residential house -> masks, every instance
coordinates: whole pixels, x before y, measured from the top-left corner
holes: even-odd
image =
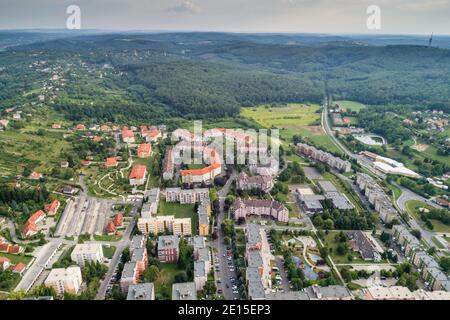
[[[50,203],[51,204],[46,204],[44,207],[45,212],[50,216],[54,216],[57,212],[61,205],[59,200],[55,200]]]
[[[137,154],[138,158],[149,158],[151,154],[152,149],[151,144],[147,143],[143,143],[145,144],[140,144],[138,147]]]
[[[131,172],[129,176],[129,181],[130,185],[135,186],[143,185],[145,182],[147,174],[147,167],[143,165],[138,164],[133,167]]]

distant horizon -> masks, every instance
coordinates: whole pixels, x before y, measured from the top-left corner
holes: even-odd
[[[374,34],[369,32],[365,33],[359,32],[340,32],[336,33],[330,32],[323,32],[283,31],[237,31],[215,30],[198,30],[194,29],[190,30],[182,29],[126,29],[92,28],[85,28],[77,30],[71,30],[64,28],[55,28],[49,27],[35,28],[31,27],[29,28],[0,28],[0,32],[9,32],[13,31],[20,32],[48,32],[55,31],[59,32],[76,33],[98,32],[113,33],[193,33],[242,34],[269,35],[308,35],[341,36],[374,36],[372,37],[393,36],[431,36],[432,33],[378,33]],[[439,36],[450,37],[450,33],[433,33],[433,36]]]
[[[0,30],[51,29],[65,28],[67,20],[74,12],[68,8],[74,5],[79,9],[79,27],[91,30],[141,31],[174,32],[219,32],[263,34],[286,34],[299,33],[385,35],[427,35],[433,32],[439,35],[450,35],[450,0],[308,0],[131,0],[2,0],[0,14]],[[375,17],[378,23],[374,26],[370,17]]]

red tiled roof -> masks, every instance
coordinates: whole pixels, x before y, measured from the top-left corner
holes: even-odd
[[[147,170],[146,166],[137,164],[139,165],[134,166],[130,174],[129,179],[142,179],[145,177],[146,171]]]
[[[91,161],[87,160],[83,160],[82,162],[81,160],[81,164],[85,166],[87,166],[91,164]]]
[[[149,155],[151,152],[151,144],[147,143],[143,143],[145,144],[139,144],[137,152],[139,157]]]
[[[16,254],[20,253],[20,252],[22,248],[18,245],[11,245],[8,249],[8,253],[12,254]]]
[[[27,220],[30,221],[31,221],[35,223],[39,218],[44,217],[45,217],[45,215],[44,211],[40,210],[37,211],[31,215],[29,219]]]
[[[123,221],[123,215],[120,213],[119,213],[115,215],[113,222],[115,226],[119,226],[122,225]]]
[[[30,232],[28,231],[37,232],[37,228],[36,224],[32,221],[28,220],[25,224],[23,230],[23,234],[26,235]]]
[[[123,139],[128,138],[134,138],[134,135],[133,131],[129,130],[128,128],[124,127],[122,130],[122,137]]]
[[[0,251],[3,252],[8,252],[9,250],[10,244],[5,242],[1,242],[0,245]]]
[[[116,227],[112,221],[110,222],[109,222],[106,228],[107,233],[115,233],[116,231]]]
[[[60,205],[60,202],[58,200],[54,200],[52,203],[48,204],[47,203],[44,207],[44,210],[47,212],[56,212]]]
[[[5,257],[0,257],[0,264],[3,264],[5,262],[10,262],[10,259]]]
[[[77,130],[85,130],[86,128],[84,124],[77,124],[76,127]]]
[[[14,266],[13,271],[13,272],[20,273],[26,268],[26,265],[23,263],[20,262]]]
[[[149,133],[148,133],[150,137],[155,137],[159,135],[160,133],[158,129],[153,127],[153,128],[150,129]]]
[[[40,179],[42,176],[42,174],[37,172],[32,172],[30,175],[30,179]]]
[[[107,167],[116,166],[117,166],[118,162],[117,164],[117,158],[115,157],[111,157],[106,159],[105,164]]]

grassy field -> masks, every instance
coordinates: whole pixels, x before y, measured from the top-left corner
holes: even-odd
[[[338,243],[334,237],[340,232],[334,231],[330,231],[325,237],[324,244],[329,250],[329,254],[335,264],[368,264],[372,262],[363,260],[361,256],[358,252],[354,251],[349,248],[348,253],[344,255],[339,255],[336,250]],[[350,254],[354,259],[350,262],[348,258]],[[379,263],[385,263],[388,261],[383,260]]]
[[[241,108],[241,116],[251,120],[263,127],[269,129],[280,129],[280,137],[283,141],[284,145],[291,143],[293,135],[299,135],[306,138],[318,146],[330,151],[338,151],[336,147],[325,133],[320,126],[321,113],[320,112],[320,106],[316,105],[292,104],[288,104],[290,105],[277,107],[262,106],[251,108]]]
[[[189,204],[169,203],[164,201],[160,201],[159,205],[158,214],[161,215],[173,215],[177,218],[191,218],[192,232],[194,235],[198,234],[198,216],[194,209],[194,204]]]
[[[19,130],[8,130],[0,132],[0,148],[2,151],[0,154],[0,174],[4,174],[8,175],[22,172],[24,167],[28,166],[37,171],[44,173],[49,173],[54,166],[59,164],[61,153],[71,148],[68,142],[63,139],[62,133],[52,133],[45,131],[44,135],[38,135],[33,131],[27,128]]]
[[[406,208],[409,214],[421,225],[425,228],[427,228],[426,227],[422,220],[420,219],[419,208],[433,209],[434,208],[420,201],[415,200],[411,200],[406,202]],[[434,229],[431,231],[439,232],[443,232],[447,233],[450,232],[450,226],[448,226],[439,221],[430,219],[430,221],[433,225]]]
[[[335,103],[339,104],[342,107],[346,109],[348,110],[346,111],[354,111],[358,112],[366,107],[365,105],[357,102],[351,101],[336,101]]]
[[[4,257],[9,259],[13,265],[21,262],[27,265],[32,259],[32,257],[30,256],[22,255],[24,254],[16,255],[0,252],[0,257]]]

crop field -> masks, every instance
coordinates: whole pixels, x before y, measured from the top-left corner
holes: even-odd
[[[251,120],[263,127],[269,129],[280,129],[280,137],[286,145],[292,142],[292,138],[295,134],[306,138],[318,146],[330,151],[338,151],[337,149],[322,129],[320,125],[321,119],[320,106],[316,105],[292,104],[285,106],[276,107],[264,106],[260,106],[253,108],[241,108],[241,116]]]

